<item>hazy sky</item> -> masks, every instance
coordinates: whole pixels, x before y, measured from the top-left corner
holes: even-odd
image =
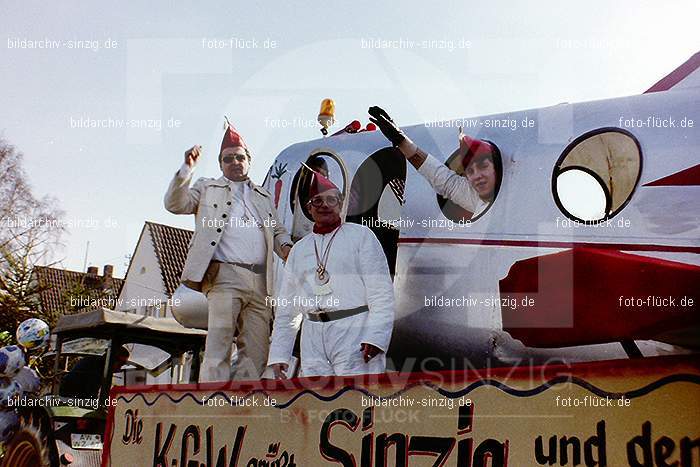
[[[403,126],[430,120],[480,115],[641,93],[700,49],[700,36],[696,23],[700,10],[697,0],[669,2],[610,1],[564,2],[256,2],[37,2],[1,0],[3,35],[0,39],[0,136],[24,153],[26,171],[36,193],[55,196],[66,213],[65,220],[75,225],[65,237],[66,247],[59,255],[67,269],[83,270],[86,241],[90,241],[88,264],[114,264],[118,276],[125,273],[125,255],[132,252],[145,219],[192,229],[192,216],[174,216],[163,209],[162,196],[186,149],[196,143],[205,147],[196,175],[219,176],[216,155],[222,134],[223,114],[228,115],[246,139],[253,152],[252,180],[260,184],[275,156],[290,144],[320,137],[315,121],[322,97],[336,100],[337,118],[343,124],[357,118],[364,122],[369,105],[384,105]],[[82,128],[97,121],[108,128]]]

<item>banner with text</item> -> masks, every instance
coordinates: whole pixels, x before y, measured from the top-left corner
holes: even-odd
[[[104,466],[145,465],[157,467],[296,466],[342,465],[346,467],[401,466],[526,466],[549,465],[622,466],[700,466],[700,418],[696,410],[700,394],[700,363],[691,357],[661,357],[636,360],[619,360],[567,366],[506,368],[472,371],[411,374],[392,373],[374,377],[331,379],[322,378],[242,384],[233,383],[159,387],[115,388],[105,437]]]

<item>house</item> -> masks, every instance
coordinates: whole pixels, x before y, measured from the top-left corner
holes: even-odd
[[[189,242],[194,232],[152,222],[145,222],[133,253],[124,279],[112,278],[113,266],[105,266],[103,276],[98,276],[96,267],[88,267],[88,274],[49,268],[36,268],[37,277],[44,283],[53,283],[53,287],[43,292],[42,301],[62,313],[67,290],[84,289],[74,284],[82,284],[91,291],[80,304],[81,308],[92,309],[102,307],[124,312],[156,317],[172,317],[169,300],[179,285],[180,275],[186,259]],[[132,365],[115,376],[119,384],[171,384],[178,381],[178,373],[172,371],[156,374],[146,370],[159,366],[169,355],[157,347],[138,344],[127,344]],[[192,355],[187,355],[180,365],[185,368],[185,379]]]
[[[114,309],[124,280],[113,276],[113,265],[104,265],[102,277],[98,272],[98,266],[89,266],[86,273],[44,266],[35,266],[33,270],[34,278],[37,282],[41,290],[39,296],[39,305],[44,315],[52,315],[56,317],[65,314],[75,313],[79,310],[103,307]]]
[[[131,258],[117,302],[116,310],[139,314],[152,317],[173,317],[171,310],[171,299],[180,282],[180,277],[187,255],[189,243],[194,232],[153,222],[146,221],[143,227]],[[170,384],[176,381],[174,374],[166,373],[155,376],[144,371],[133,370],[128,377],[136,380],[127,380],[127,384]],[[142,359],[158,361],[161,357],[158,349],[144,349],[140,351]],[[187,356],[188,363],[193,356]]]
[[[180,283],[180,277],[187,255],[189,242],[193,234],[192,231],[147,221],[143,227],[129,265],[121,292],[117,301],[117,310],[135,312],[146,316],[161,317],[172,317],[170,299]]]

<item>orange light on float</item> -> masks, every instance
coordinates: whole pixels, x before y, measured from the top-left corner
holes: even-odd
[[[318,122],[322,125],[321,131],[324,136],[327,135],[328,131],[327,129],[335,123],[335,104],[333,99],[327,98],[322,100],[320,110],[318,117]]]

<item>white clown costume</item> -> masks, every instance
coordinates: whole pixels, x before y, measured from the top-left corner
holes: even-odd
[[[310,233],[294,245],[286,262],[277,302],[268,365],[279,363],[289,364],[297,333],[303,319],[301,342],[301,376],[375,374],[386,370],[386,353],[391,337],[394,318],[394,293],[386,258],[379,242],[371,230],[365,226],[351,223],[341,223],[336,229],[324,234]],[[325,269],[329,282],[321,287],[317,281],[318,251],[328,251]],[[364,342],[383,350],[368,362],[364,361],[361,346]]]

